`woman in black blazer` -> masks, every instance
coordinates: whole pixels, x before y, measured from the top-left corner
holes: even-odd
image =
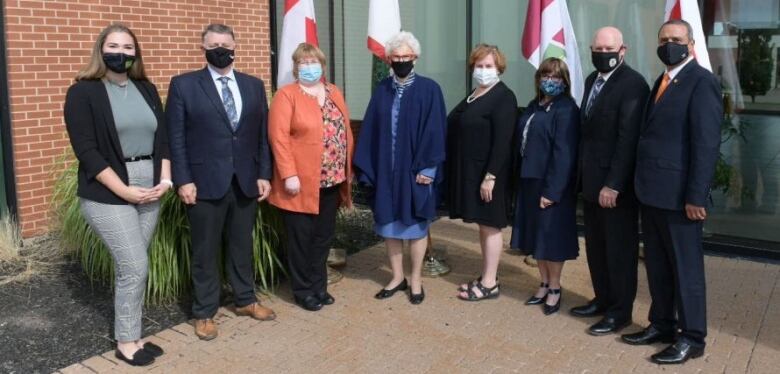
[[[141,340],[141,315],[148,270],[147,250],[156,225],[162,195],[172,187],[167,141],[162,105],[156,87],[146,78],[140,48],[136,37],[127,27],[115,24],[103,29],[94,45],[89,64],[78,73],[65,98],[64,116],[72,147],[79,163],[77,193],[82,214],[90,226],[103,241],[114,259],[115,277],[115,337],[117,341],[116,357],[134,366],[147,365],[164,352],[158,345]]]
[[[529,103],[527,108],[516,124],[517,140],[516,149],[519,160],[519,187],[512,236],[510,246],[531,254],[537,259],[542,282],[536,294],[527,301],[528,305],[543,304],[544,314],[548,315],[556,312],[560,309],[561,291],[560,280],[564,261],[576,258],[579,250],[576,228],[576,197],[575,184],[576,160],[578,147],[579,109],[570,95],[570,82],[568,68],[564,62],[556,58],[548,58],[541,63],[535,75],[536,98]]]

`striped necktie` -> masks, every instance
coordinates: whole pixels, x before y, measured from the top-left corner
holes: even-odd
[[[595,81],[588,99],[586,106],[586,115],[589,115],[592,106],[604,85],[605,81],[603,77],[599,76],[596,81]]]
[[[221,91],[222,99],[227,115],[230,121],[232,130],[234,131],[237,129],[238,121],[238,117],[234,99],[232,92],[228,86],[229,77],[224,76],[217,79],[222,83]]]

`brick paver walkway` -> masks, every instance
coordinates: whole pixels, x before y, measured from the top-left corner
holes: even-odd
[[[780,265],[707,256],[709,329],[708,346],[704,357],[690,361],[685,366],[661,367],[648,362],[647,357],[661,349],[663,345],[636,347],[620,343],[617,336],[591,337],[584,330],[596,319],[576,319],[565,312],[545,317],[539,307],[524,306],[523,302],[538,285],[538,271],[522,263],[522,257],[504,254],[500,265],[501,297],[472,304],[455,299],[457,285],[475,276],[481,267],[476,227],[442,219],[433,226],[435,246],[446,245],[453,272],[442,278],[424,280],[426,299],[422,305],[412,306],[401,293],[386,301],[374,300],[373,295],[390,277],[382,245],[363,251],[349,258],[344,279],[329,289],[338,302],[317,313],[305,311],[291,303],[287,285],[283,284],[276,298],[262,301],[276,310],[279,319],[272,322],[260,322],[236,316],[228,309],[221,309],[218,318],[220,337],[210,342],[198,341],[190,325],[182,324],[157,334],[153,339],[168,352],[152,366],[141,370],[117,362],[111,351],[63,369],[61,373],[122,372],[149,371],[155,373],[502,373],[627,373],[631,372],[730,373],[780,373]],[[564,269],[563,312],[593,296],[582,250],[580,259],[568,263]],[[642,267],[639,277],[639,289],[634,316],[635,324],[625,330],[633,332],[645,325],[649,302],[645,272]]]

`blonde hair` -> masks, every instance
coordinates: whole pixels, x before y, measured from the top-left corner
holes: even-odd
[[[570,97],[571,97],[571,82],[569,72],[567,65],[562,59],[551,57],[544,60],[540,65],[535,74],[535,81],[536,99],[538,100],[543,97],[543,93],[541,92],[540,83],[542,77],[549,74],[550,75],[561,78],[565,86],[564,93]]]
[[[506,68],[506,56],[499,50],[497,46],[481,43],[473,49],[469,57],[468,62],[469,70],[473,70],[476,63],[489,55],[493,56],[495,65],[499,74],[503,74]]]
[[[298,61],[310,57],[315,57],[319,61],[322,66],[324,70],[326,63],[326,58],[324,54],[318,47],[308,43],[300,43],[293,53],[292,55],[293,67],[292,73],[296,80],[298,77]]]
[[[102,79],[106,74],[107,68],[103,60],[103,47],[108,36],[113,33],[126,33],[132,37],[135,48],[135,61],[128,71],[128,75],[131,79],[148,81],[144,67],[141,49],[136,36],[128,27],[118,23],[109,25],[101,31],[93,46],[89,63],[78,72],[75,78],[76,81]]]

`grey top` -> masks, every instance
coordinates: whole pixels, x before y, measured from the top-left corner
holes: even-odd
[[[132,82],[128,81],[126,86],[119,86],[104,79],[110,102],[116,128],[121,147],[125,158],[153,155],[154,138],[158,123],[155,115],[136,86]]]

